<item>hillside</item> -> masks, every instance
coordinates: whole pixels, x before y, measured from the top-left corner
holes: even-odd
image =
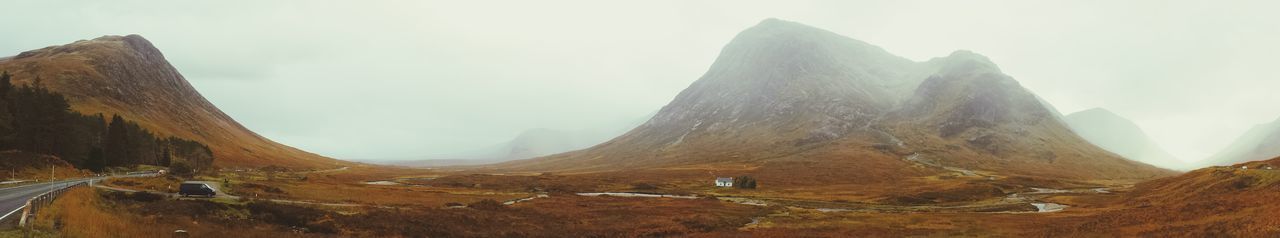
[[[1104,149],[1129,159],[1169,169],[1182,169],[1190,166],[1166,151],[1153,141],[1144,131],[1131,121],[1108,110],[1100,108],[1095,108],[1066,115],[1065,120],[1072,130],[1088,141]]]
[[[798,161],[850,168],[880,168],[891,171],[910,171],[906,167],[928,166],[937,169],[955,166],[1015,175],[1084,179],[1117,178],[1146,178],[1165,175],[1168,171],[1129,161],[1089,144],[1069,130],[1053,109],[1002,72],[985,57],[964,50],[925,62],[912,62],[870,44],[799,23],[769,19],[740,33],[726,46],[709,70],[646,123],[619,137],[588,149],[540,158],[500,164],[494,168],[519,170],[584,171],[686,166],[702,164],[769,164],[781,161]]]
[[[1238,138],[1222,150],[1212,156],[1197,163],[1200,166],[1219,166],[1228,165],[1250,161],[1261,160],[1280,156],[1280,119],[1268,123],[1256,125]]]
[[[1091,221],[1072,229],[1097,232],[1106,231],[1104,236],[1185,237],[1275,237],[1280,234],[1280,218],[1274,215],[1280,213],[1280,204],[1275,203],[1280,197],[1280,169],[1280,157],[1265,161],[1256,161],[1238,164],[1228,167],[1212,167],[1200,169],[1180,175],[1140,183],[1130,193],[1125,195],[1119,209],[1110,209],[1093,217]],[[1078,234],[1074,236],[1097,236],[1098,234]],[[1274,169],[1259,169],[1268,166]],[[1247,165],[1250,169],[1240,169]],[[1058,235],[1073,236],[1064,233]]]
[[[107,36],[24,52],[16,56],[0,59],[0,70],[14,74],[14,84],[30,84],[39,76],[43,86],[66,96],[73,110],[85,114],[117,114],[129,120],[136,121],[143,127],[162,136],[171,136],[189,139],[208,145],[213,152],[218,166],[231,167],[243,166],[254,167],[273,165],[292,167],[329,167],[345,163],[277,143],[250,131],[222,112],[197,92],[175,68],[166,61],[162,53],[147,40],[137,35],[123,36]]]
[[[51,175],[56,179],[74,177],[81,177],[89,175],[90,171],[77,169],[72,165],[61,159],[53,156],[10,150],[8,151],[0,151],[0,168],[4,173],[0,177],[0,181],[48,180]]]

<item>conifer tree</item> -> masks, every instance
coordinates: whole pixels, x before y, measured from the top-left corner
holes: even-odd
[[[0,74],[0,149],[5,149],[9,147],[10,136],[13,131],[13,116],[10,110],[10,100],[8,95],[12,88],[11,77],[6,70]]]
[[[164,149],[163,148],[163,153],[159,163],[160,166],[165,166],[167,167],[171,165],[172,159],[170,149],[166,145]]]
[[[103,138],[103,150],[105,161],[107,166],[114,166],[127,165],[132,159],[128,158],[129,155],[127,146],[129,138],[124,119],[118,115],[113,115],[111,121],[108,125],[106,134]]]
[[[103,149],[99,147],[91,147],[88,158],[86,160],[86,169],[97,172],[103,172],[106,166],[106,162],[103,154]]]

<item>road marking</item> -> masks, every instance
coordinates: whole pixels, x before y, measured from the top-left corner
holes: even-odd
[[[4,188],[0,188],[0,191],[8,190],[13,189],[21,188],[26,187],[43,184],[48,183],[50,182],[46,182],[44,183],[38,183],[23,185],[14,187]]]
[[[0,221],[1,221],[5,220],[8,217],[16,212],[17,212],[24,209],[26,206],[25,202],[22,206],[20,206],[14,210],[2,216],[0,216]]]

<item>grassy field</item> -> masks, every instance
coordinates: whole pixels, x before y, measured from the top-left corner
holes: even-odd
[[[41,216],[40,231],[58,236],[91,237],[101,232],[120,228],[120,237],[153,236],[184,228],[196,236],[269,237],[305,236],[310,237],[533,237],[592,236],[799,237],[1000,236],[1004,237],[1131,236],[1199,237],[1225,235],[1262,236],[1279,233],[1280,221],[1266,216],[1280,213],[1280,209],[1265,202],[1280,200],[1276,171],[1215,168],[1137,184],[1127,181],[1063,182],[1026,177],[964,176],[946,172],[892,182],[835,180],[813,181],[777,181],[779,171],[797,171],[804,167],[773,171],[749,167],[720,166],[715,168],[693,167],[590,173],[503,174],[376,167],[359,167],[322,171],[225,171],[199,176],[193,180],[228,182],[222,189],[240,199],[175,199],[153,194],[78,190],[58,201],[55,207]],[[157,177],[113,179],[104,184],[134,189],[164,191],[185,178]],[[760,189],[717,188],[711,185],[709,177],[747,175],[760,177]],[[699,195],[699,199],[590,196],[578,196],[579,192],[636,192],[662,194]],[[1031,201],[1056,203],[1070,207],[1062,212],[1036,213]],[[358,205],[346,206],[269,202],[267,198]],[[1035,194],[1032,187],[1062,188],[1062,192]],[[501,202],[530,197],[535,199],[507,205]],[[743,200],[766,203],[762,206],[739,204]],[[1105,186],[1105,192],[1094,191],[1095,186]],[[1022,198],[1009,199],[1009,194],[1018,194]],[[366,182],[385,181],[380,186]]]
[[[62,237],[167,237],[177,230],[185,230],[193,237],[290,237],[294,236],[321,237],[491,237],[495,236],[538,237],[555,237],[571,234],[586,236],[658,236],[735,230],[758,216],[770,213],[769,208],[734,204],[711,199],[658,199],[603,197],[557,196],[506,206],[491,200],[473,203],[463,208],[339,208],[285,204],[257,201],[180,200],[154,194],[95,191],[86,187],[71,191],[40,214],[36,227],[38,231]]]

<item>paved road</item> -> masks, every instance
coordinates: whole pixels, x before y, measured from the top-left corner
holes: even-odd
[[[77,179],[49,182],[40,183],[8,188],[0,189],[0,221],[14,217],[21,216],[22,209],[27,200],[49,191],[68,186],[75,183],[99,178],[81,178]]]
[[[104,179],[108,177],[89,177],[85,178],[80,178],[65,180],[32,184],[0,189],[0,222],[5,222],[9,219],[20,216],[26,202],[28,200],[46,192],[71,185],[83,181]],[[136,174],[131,174],[111,176],[109,177],[139,177],[154,176],[154,173],[138,173]]]

